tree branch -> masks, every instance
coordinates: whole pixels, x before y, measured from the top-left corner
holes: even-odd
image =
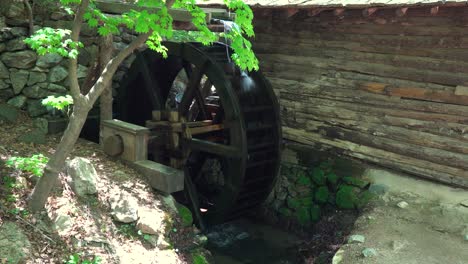
[[[148,33],[140,35],[134,40],[125,48],[121,51],[113,58],[109,61],[103,70],[101,75],[85,97],[88,106],[91,107],[95,103],[97,99],[105,88],[107,83],[111,82],[112,78],[118,67],[123,61],[126,58],[136,49],[142,45],[148,38],[152,33],[152,31],[148,32]]]
[[[77,59],[70,58],[68,72],[69,70],[70,90],[71,95],[76,102],[75,103],[79,103],[83,97],[81,93],[77,75],[77,63],[78,65]],[[82,0],[74,19],[71,35],[71,41],[75,42],[79,41],[79,37],[83,20],[83,16],[85,12],[88,7],[90,0]]]

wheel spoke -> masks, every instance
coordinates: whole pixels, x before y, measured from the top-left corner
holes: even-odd
[[[186,140],[186,144],[193,150],[191,151],[197,151],[209,153],[217,155],[224,157],[241,157],[242,154],[240,149],[236,147],[231,146],[198,139],[194,138]]]
[[[203,76],[204,70],[207,67],[205,62],[199,70],[196,68],[194,72],[191,65],[185,62],[183,66],[187,76],[189,80],[189,83],[186,91],[187,96],[188,96],[186,100],[188,100],[190,104],[188,105],[182,105],[185,95],[182,99],[181,106],[182,111],[189,115],[187,120],[192,120],[199,115],[202,120],[208,119],[207,110],[205,104],[205,98],[200,90],[199,86]],[[193,108],[189,110],[184,107],[190,107],[191,104],[194,98],[195,99],[196,104]],[[205,82],[205,85],[210,81]],[[194,84],[196,86],[190,86]],[[190,90],[190,94],[187,94],[189,92]],[[193,84],[191,83],[193,80]]]
[[[153,75],[151,75],[147,65],[142,55],[138,54],[136,57],[136,62],[140,69],[143,77],[144,81],[145,88],[150,98],[149,98],[153,106],[157,108],[158,109],[162,109],[162,105],[160,93],[160,90],[155,79],[154,80]]]

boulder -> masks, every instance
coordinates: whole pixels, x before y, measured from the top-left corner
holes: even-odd
[[[19,96],[14,97],[9,100],[8,100],[7,104],[8,104],[17,108],[22,108],[26,105],[27,97],[23,95],[19,95]]]
[[[47,113],[48,112],[45,106],[43,106],[41,100],[28,100],[27,103],[27,109],[29,116],[34,117],[40,116]]]
[[[19,226],[13,222],[5,221],[0,227],[0,260],[5,259],[8,261],[5,263],[25,263],[30,253],[31,244],[27,236]]]
[[[20,37],[11,40],[6,43],[6,50],[9,51],[17,51],[26,49],[27,47],[26,43],[24,41],[25,38],[24,37]]]
[[[6,9],[5,15],[6,17],[11,18],[17,18],[21,16],[22,17],[25,13],[25,7],[23,3],[21,2],[12,2],[12,4],[11,2],[7,11]]]
[[[58,65],[63,59],[63,57],[58,54],[54,53],[48,53],[48,54],[41,56],[37,59],[36,66],[43,68],[49,68]]]
[[[17,138],[17,140],[25,143],[44,144],[46,143],[46,133],[38,129],[34,129],[34,130],[23,134]]]
[[[0,61],[0,79],[10,78],[8,77],[10,77],[10,73],[7,67]]]
[[[37,55],[34,51],[28,50],[23,50],[25,51],[11,52],[6,52],[1,55],[0,58],[8,67],[10,67],[22,69],[26,69],[31,68],[35,64],[37,59]]]
[[[51,93],[46,89],[48,85],[47,83],[40,83],[32,86],[27,87],[22,90],[23,94],[30,98],[37,99],[41,99],[46,97]]]
[[[159,233],[163,233],[164,231],[164,226],[163,222],[164,216],[164,212],[152,209],[146,209],[142,210],[138,210],[138,216],[139,218],[136,226],[142,233],[146,234],[155,235]]]
[[[18,110],[14,107],[10,105],[6,104],[0,104],[0,120],[8,121],[11,122],[15,122],[18,115]]]
[[[67,173],[71,178],[70,184],[75,194],[81,197],[84,197],[89,194],[95,194],[97,191],[97,173],[95,169],[90,160],[81,157],[77,157],[67,163],[66,167]]]
[[[68,72],[67,71],[64,67],[60,66],[56,66],[50,70],[48,76],[48,80],[51,82],[58,82],[62,81],[68,76]]]
[[[127,223],[135,222],[138,218],[138,204],[135,198],[124,192],[116,193],[110,197],[109,201],[112,212],[111,213],[116,221]]]
[[[31,73],[30,71],[28,82],[27,80],[27,85],[30,86],[40,82],[45,82],[47,78],[47,76],[45,73],[41,72],[32,71]]]
[[[14,93],[16,94],[20,94],[28,81],[29,76],[29,72],[25,70],[20,70],[18,71],[12,71],[10,74],[10,78]]]

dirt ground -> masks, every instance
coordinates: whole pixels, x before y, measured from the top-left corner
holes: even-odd
[[[388,190],[385,194],[380,196],[357,220],[350,235],[362,235],[365,239],[364,243],[355,242],[344,245],[336,254],[333,260],[333,264],[444,264],[468,264],[468,241],[465,237],[468,233],[468,208],[465,204],[468,200],[468,191],[457,189],[433,183],[390,174],[383,171],[375,170],[367,173],[377,181]],[[366,249],[375,249],[376,255],[365,257],[362,251]]]
[[[56,136],[47,136],[45,145],[26,144],[18,142],[18,136],[33,129],[32,122],[23,112],[19,119],[15,124],[7,123],[0,124],[0,181],[0,226],[4,223],[14,223],[19,226],[27,236],[30,242],[26,263],[64,263],[72,254],[80,254],[81,260],[90,260],[99,256],[103,263],[192,263],[192,250],[197,247],[192,227],[183,227],[174,209],[162,201],[166,198],[156,192],[133,170],[118,160],[109,158],[102,152],[97,144],[80,139],[76,145],[71,158],[78,156],[90,159],[98,174],[98,193],[85,199],[79,198],[72,192],[67,175],[60,173],[60,181],[54,189],[48,200],[45,213],[33,214],[27,210],[26,200],[37,180],[33,175],[9,167],[4,164],[12,156],[29,157],[34,154],[51,155],[60,138]],[[154,219],[160,226],[161,234],[146,236],[138,232],[134,224],[122,224],[113,220],[108,198],[114,193],[126,193],[138,201],[138,208],[155,212]],[[59,214],[69,217],[71,225],[63,232],[58,232],[53,226]],[[20,188],[7,188],[5,177],[16,179],[23,178],[27,182]],[[6,260],[0,256],[0,263]],[[8,198],[14,196],[14,201]]]

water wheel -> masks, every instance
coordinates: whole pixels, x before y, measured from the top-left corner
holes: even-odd
[[[121,84],[118,106],[119,119],[128,122],[149,127],[152,132],[148,149],[149,159],[185,170],[185,195],[177,195],[184,203],[184,198],[190,197],[195,200],[194,211],[208,224],[218,223],[241,216],[252,211],[262,203],[270,192],[279,168],[281,135],[278,103],[271,87],[260,72],[242,72],[230,62],[230,49],[226,45],[219,43],[207,47],[197,43],[176,43],[170,42],[165,44],[168,49],[168,58],[164,59],[158,54],[149,50],[139,53]]]

